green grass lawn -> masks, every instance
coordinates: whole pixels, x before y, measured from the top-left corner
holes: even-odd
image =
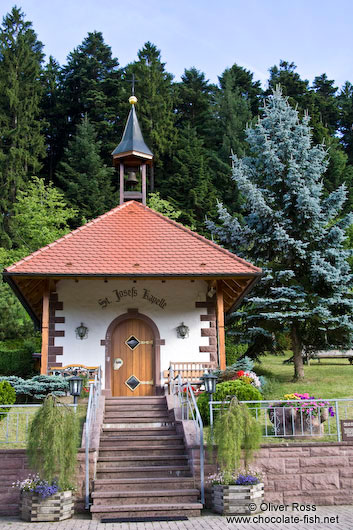
[[[255,365],[255,370],[258,375],[264,375],[268,380],[267,388],[264,395],[264,399],[283,399],[284,394],[296,392],[301,393],[308,393],[318,398],[353,398],[353,365],[351,366],[347,359],[323,359],[319,364],[318,360],[312,360],[309,366],[305,365],[304,369],[305,377],[304,381],[296,382],[292,382],[294,371],[293,364],[283,364],[283,361],[291,356],[291,351],[285,356],[280,356],[268,355],[261,358],[261,364]]]

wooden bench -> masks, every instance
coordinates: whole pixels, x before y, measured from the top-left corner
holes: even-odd
[[[353,350],[339,351],[341,350],[322,350],[308,353],[304,352],[303,356],[306,364],[310,365],[310,361],[313,359],[317,359],[320,364],[320,359],[337,359],[344,358],[348,360],[351,365],[353,364]]]
[[[86,366],[82,364],[72,364],[61,367],[50,367],[48,371],[48,375],[60,375],[64,377],[69,377],[75,375],[87,375],[89,379],[89,382],[93,382],[96,374],[98,373],[99,367],[97,366]]]
[[[190,382],[193,385],[200,385],[203,383],[201,378],[206,371],[210,372],[217,368],[217,364],[213,362],[171,362],[169,369],[164,371],[163,375],[165,379],[167,379],[169,389],[170,387],[171,377],[181,376],[182,383]]]

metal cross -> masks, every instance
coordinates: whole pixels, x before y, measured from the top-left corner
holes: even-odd
[[[127,79],[127,81],[132,83],[132,94],[134,97],[135,93],[135,82],[138,82],[135,79],[135,74],[132,74],[132,79]]]

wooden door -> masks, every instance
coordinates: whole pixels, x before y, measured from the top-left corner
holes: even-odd
[[[144,321],[137,319],[129,319],[119,324],[113,332],[112,341],[112,372],[113,376],[112,393],[113,396],[146,396],[154,394],[153,366],[153,334],[151,329]]]

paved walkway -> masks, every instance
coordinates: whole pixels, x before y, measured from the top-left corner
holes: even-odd
[[[203,517],[191,518],[187,521],[177,522],[123,523],[102,523],[90,520],[89,516],[76,516],[70,520],[54,523],[26,523],[15,517],[0,517],[0,530],[50,530],[54,529],[61,530],[229,530],[233,529],[246,530],[270,530],[274,529],[289,530],[353,530],[353,506],[331,506],[327,507],[317,507],[316,511],[299,512],[288,509],[281,512],[271,510],[253,516],[251,522],[246,522],[244,517],[241,522],[228,522],[226,517],[216,516],[208,511]]]

